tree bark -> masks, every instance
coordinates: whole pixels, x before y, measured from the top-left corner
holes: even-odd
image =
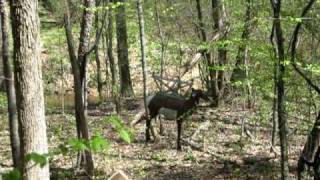
[[[272,45],[273,49],[274,61],[273,77],[274,83],[274,95],[273,102],[272,125],[272,135],[271,144],[272,144],[271,148],[271,152],[275,152],[274,148],[276,144],[275,144],[276,139],[277,127],[277,89],[278,71],[278,67],[277,56],[277,52],[274,40],[274,24],[272,27],[272,31],[270,37],[270,41]]]
[[[127,35],[126,16],[125,7],[123,3],[125,3],[125,0],[116,0],[117,3],[121,3],[121,4],[118,8],[117,6],[116,21],[116,26],[117,32],[116,30],[117,40],[118,64],[119,68],[120,78],[120,91],[122,96],[129,97],[133,95],[133,91],[130,73],[128,54],[128,44],[127,39],[128,39]]]
[[[200,0],[196,0],[196,6],[199,24],[200,32],[202,41],[205,42],[207,41],[207,36],[205,30],[205,26],[203,20],[202,10],[201,7]]]
[[[116,78],[117,74],[116,71],[116,67],[113,54],[113,13],[112,9],[109,10],[108,19],[108,23],[106,29],[107,27],[107,37],[106,41],[107,47],[107,54],[108,58],[106,60],[106,65],[108,65],[108,61],[107,63],[108,59],[109,61],[111,76],[112,90],[112,94],[114,93],[113,91],[113,87],[115,86],[117,81]],[[112,0],[109,1],[112,2]]]
[[[282,180],[284,180],[288,178],[289,169],[288,164],[288,151],[287,146],[288,148],[287,135],[287,122],[285,102],[284,86],[285,64],[284,66],[285,56],[284,45],[284,41],[281,24],[281,19],[280,21],[281,15],[280,16],[281,8],[281,1],[277,1],[271,0],[274,13],[274,19],[273,21],[276,45],[277,54],[279,70],[277,81],[277,85],[278,111],[278,122],[279,134],[281,150],[281,170]]]
[[[158,7],[158,0],[155,0],[155,12],[157,23],[157,28],[158,28],[161,46],[160,66],[160,80],[161,78],[160,85],[160,92],[163,92],[163,80],[162,82],[164,72],[164,68],[165,62],[164,63],[165,49],[165,44],[164,39],[163,32],[161,24],[159,12]],[[164,130],[163,125],[161,118],[159,118],[160,130],[159,132],[161,136],[162,135],[164,134]]]
[[[298,169],[297,167],[298,175],[298,180],[302,179],[305,175],[304,171],[306,170],[306,165],[311,165],[313,166],[315,179],[319,179],[320,178],[319,167],[320,169],[319,158],[319,153],[320,147],[319,149],[320,143],[320,127],[319,129],[320,123],[320,113],[318,113],[318,115],[315,121],[313,128],[308,136],[307,140],[298,161]]]
[[[146,57],[145,50],[146,46],[144,28],[144,23],[143,10],[141,0],[137,0],[138,21],[139,23],[140,40],[141,46],[141,58],[143,77],[143,84],[144,92],[143,90],[144,104],[146,114],[146,118],[147,118],[146,122],[149,122],[148,117],[149,119],[149,113],[147,103],[147,91],[148,93],[147,87],[147,83],[146,85],[147,80],[146,63]],[[147,132],[149,127],[147,125],[146,130]]]
[[[94,15],[91,10],[94,6],[94,0],[84,0],[84,7],[87,7],[83,12],[79,42],[78,51],[78,63],[80,63],[80,77],[81,83],[79,88],[80,94],[78,95],[82,97],[83,104],[80,103],[80,97],[78,97],[78,101],[79,106],[83,106],[85,108],[79,108],[79,110],[84,110],[79,114],[82,114],[80,120],[80,126],[82,138],[83,138],[87,141],[90,141],[90,137],[88,125],[86,116],[87,114],[87,65],[89,56],[88,52],[89,52],[90,33],[92,29],[93,19]],[[85,154],[84,158],[85,166],[87,172],[89,176],[93,176],[94,167],[92,155],[90,150],[85,150]]]
[[[215,73],[208,68],[208,67],[212,67],[213,65],[210,52],[208,52],[208,49],[204,49],[201,53],[203,58],[207,61],[206,62],[204,65],[204,67],[208,73],[208,77],[206,77],[206,84],[209,91],[211,91],[211,82],[214,78],[215,80]],[[205,29],[205,25],[203,21],[203,17],[201,5],[201,1],[200,0],[196,0],[196,5],[198,21],[198,25],[200,33],[198,35],[200,39],[201,39],[203,43],[207,43],[207,35]],[[213,93],[208,93],[211,94]]]
[[[234,69],[231,77],[231,81],[241,80],[245,78],[247,78],[246,75],[247,66],[246,68],[247,62],[246,56],[247,57],[248,42],[253,28],[255,22],[252,21],[253,15],[253,13],[252,0],[246,0],[246,7],[245,20],[243,30],[241,37],[242,42],[241,43],[239,46],[238,51],[236,58],[236,60],[235,69]]]
[[[320,121],[320,114],[318,111],[318,115],[316,119],[312,130],[308,137],[298,161],[298,169],[297,167],[298,175],[298,180],[302,179],[304,175],[305,165],[313,166],[314,172],[314,179],[316,180],[320,179],[320,156],[319,158],[320,152],[320,127],[319,129]],[[296,50],[298,43],[299,32],[301,28],[303,21],[297,23],[292,36],[292,40],[290,45],[291,49],[291,55],[290,59],[291,63],[295,70],[307,83],[309,87],[316,91],[319,96],[320,92],[320,87],[318,86],[298,67],[295,60],[296,56]],[[312,7],[315,4],[316,0],[309,0],[307,4],[304,8],[300,17],[303,20]]]
[[[210,90],[215,100],[215,105],[218,107],[224,94],[225,82],[225,74],[224,70],[210,70],[210,79],[211,81],[210,86]],[[223,29],[225,25],[224,22],[223,17],[225,17],[225,11],[222,0],[212,0],[212,7],[213,27],[215,32],[222,33]],[[227,64],[227,53],[226,46],[222,47],[218,47],[218,57],[217,62],[210,62],[210,66],[217,66],[222,68],[223,67]],[[220,40],[221,41],[225,40],[225,35],[223,35]]]
[[[94,15],[91,9],[92,8],[94,7],[94,0],[84,0],[84,5],[85,9],[84,9],[82,18],[81,23],[81,27],[79,40],[78,55],[78,61],[80,64],[80,75],[83,94],[83,99],[85,107],[85,114],[88,114],[86,113],[87,107],[87,69],[88,57],[90,38],[90,33],[92,29],[92,27]]]
[[[101,71],[101,63],[99,55],[99,42],[100,42],[99,40],[95,46],[95,58],[97,69],[96,71],[97,75],[97,88],[99,96],[99,100],[101,103],[102,99],[102,88]],[[96,40],[100,39],[99,30],[99,13],[100,12],[96,11],[95,16],[95,22],[96,36]],[[100,1],[102,0],[95,0],[96,6],[97,8],[100,4]]]
[[[72,28],[70,22],[69,15],[69,11],[65,15],[65,25],[68,47],[69,55],[71,63],[74,80],[75,105],[76,120],[78,139],[82,138],[86,140],[86,141],[90,141],[90,137],[89,132],[88,125],[86,117],[85,109],[86,100],[85,96],[86,82],[86,70],[89,46],[89,42],[90,34],[92,23],[92,18],[93,14],[87,10],[84,10],[81,28],[80,37],[79,47],[78,52],[78,57],[76,54],[72,32]],[[92,155],[90,150],[85,150],[85,155],[80,159],[85,163],[81,163],[84,165],[88,175],[91,176],[93,175],[94,167]],[[93,7],[93,0],[86,0],[84,3],[85,7],[89,8]]]
[[[160,77],[162,80],[163,76],[164,64],[165,47],[163,32],[161,24],[159,12],[158,7],[158,0],[155,0],[155,13],[157,21],[157,26],[159,33],[159,35],[161,43],[161,49],[160,66]],[[160,92],[164,91],[163,90],[163,81],[160,81]],[[162,133],[162,127],[160,130],[160,133]]]
[[[116,64],[113,53],[113,13],[112,9],[109,9],[108,17],[107,34],[107,42],[106,40],[107,47],[107,51],[106,66],[108,63],[107,61],[109,60],[109,66],[111,74],[111,79],[112,89],[111,91],[113,100],[115,104],[116,108],[116,112],[119,114],[121,111],[120,95],[118,83],[118,72]],[[109,2],[113,2],[112,0]]]
[[[3,70],[4,74],[8,106],[8,115],[10,135],[10,139],[12,155],[13,163],[14,168],[21,169],[20,148],[20,143],[19,128],[18,121],[16,113],[17,109],[16,108],[16,99],[14,85],[14,80],[13,76],[12,65],[9,59],[9,16],[7,4],[6,0],[0,0],[1,21],[2,45],[2,50]]]
[[[49,179],[49,164],[47,163],[42,167],[32,161],[26,161],[26,156],[31,153],[35,153],[45,155],[48,153],[48,148],[45,116],[44,97],[42,81],[41,60],[40,55],[41,51],[40,44],[40,23],[38,13],[38,1],[28,0],[11,0],[11,13],[14,49],[14,65],[17,105],[18,119],[21,126],[21,141],[22,173],[23,179],[29,180],[44,180]]]
[[[276,144],[275,144],[277,129],[277,95],[276,97],[277,91],[277,79],[278,69],[278,65],[276,61],[274,63],[274,90],[273,107],[272,124],[272,143],[271,141],[272,145],[272,148],[275,147]]]

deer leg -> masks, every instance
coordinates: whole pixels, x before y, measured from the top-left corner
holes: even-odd
[[[147,118],[146,123],[146,142],[149,142],[150,140],[150,131],[149,133],[151,124],[151,119]]]
[[[155,142],[157,139],[154,129],[153,125],[151,123],[150,121],[150,129],[152,136]]]
[[[160,129],[159,133],[162,137],[164,133],[163,125],[162,122],[161,117],[157,117],[159,118]]]
[[[177,150],[181,151],[181,146],[180,141],[181,135],[182,121],[181,120],[177,120],[177,132],[178,130],[177,137]]]

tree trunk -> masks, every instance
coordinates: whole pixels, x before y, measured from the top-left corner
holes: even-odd
[[[101,64],[99,54],[99,41],[98,41],[95,47],[95,59],[97,68],[96,72],[97,71],[97,88],[99,96],[99,100],[101,103],[102,99],[102,88],[101,71]],[[95,16],[95,22],[96,36],[96,40],[100,38],[99,31],[99,13],[100,12],[96,11]],[[96,7],[98,7],[100,3],[99,4],[100,0],[96,0]]]
[[[314,180],[320,180],[320,156],[319,158],[320,152],[320,131],[319,127],[320,123],[320,114],[318,111],[318,115],[315,122],[312,130],[309,135],[303,150],[299,157],[297,170],[298,172],[298,180],[302,179],[304,175],[303,171],[305,170],[305,165],[313,166],[314,172]],[[320,87],[315,84],[299,67],[296,62],[296,49],[298,45],[299,32],[304,21],[299,21],[294,30],[291,43],[290,45],[291,49],[291,55],[290,60],[292,65],[294,69],[307,83],[309,87],[316,91],[319,96],[320,92]],[[304,8],[300,17],[303,20],[304,20],[307,14],[316,2],[316,0],[310,0]]]
[[[218,71],[214,70],[210,70],[210,79],[211,81],[210,86],[210,90],[215,100],[215,106],[219,106],[221,99],[222,98],[224,94],[225,82],[225,73],[223,69]],[[225,18],[225,9],[221,0],[212,0],[212,11],[213,23],[214,31],[220,33],[222,33],[224,26],[225,26],[223,18]],[[221,68],[225,66],[227,63],[227,54],[226,45],[223,47],[219,47],[218,50],[218,58],[216,62],[210,62],[210,66],[217,66]],[[221,41],[225,40],[225,35],[223,35],[220,40]]]
[[[81,114],[80,119],[80,127],[82,138],[90,142],[90,137],[89,132],[88,125],[86,117],[87,113],[87,69],[89,45],[90,38],[90,34],[92,27],[94,14],[91,10],[94,6],[94,0],[84,0],[84,7],[87,7],[83,12],[79,42],[78,51],[78,63],[80,63],[80,78],[81,82],[80,87],[77,88],[79,94],[82,98],[82,103],[80,103],[80,96],[77,100],[79,105],[79,113]],[[85,150],[85,160],[84,158],[85,165],[88,175],[92,176],[94,168],[92,155],[90,150]]]
[[[281,11],[281,1],[276,1],[272,0],[274,15],[274,20],[273,20],[275,35],[276,47],[277,51],[279,71],[277,81],[278,114],[278,122],[279,134],[281,150],[281,168],[282,180],[284,180],[288,178],[289,169],[288,164],[288,151],[287,146],[288,148],[287,135],[287,121],[285,104],[284,83],[285,67],[284,63],[285,59],[284,42],[282,31],[280,16],[281,17],[280,13]]]
[[[251,86],[250,81],[244,81],[242,80],[248,79],[249,77],[249,69],[248,64],[249,66],[248,51],[248,42],[253,28],[256,22],[252,20],[253,16],[253,5],[251,0],[246,0],[246,9],[244,27],[241,37],[242,42],[239,46],[238,51],[236,58],[236,62],[235,67],[231,75],[231,81],[234,82],[241,80],[246,83],[245,84],[248,93],[247,95],[248,99],[247,101],[247,105],[249,109],[253,107],[252,100],[252,90]]]
[[[21,141],[22,173],[23,179],[29,180],[40,179],[42,180],[49,179],[49,164],[47,163],[42,167],[32,161],[26,161],[26,156],[31,153],[35,153],[45,155],[48,153],[48,148],[45,117],[44,98],[42,78],[40,51],[40,23],[38,13],[38,1],[28,0],[16,0],[11,2],[11,13],[14,49],[14,54],[15,80],[17,104],[18,119],[21,126]]]
[[[276,47],[274,41],[274,25],[273,25],[271,34],[270,39],[271,44],[272,44],[274,56],[274,67],[273,71],[274,89],[273,107],[272,108],[273,112],[272,117],[272,137],[271,141],[272,145],[271,148],[271,152],[275,152],[275,150],[274,148],[276,144],[275,144],[276,139],[277,127],[277,89],[278,71],[278,67],[277,56],[277,51],[275,47]]]
[[[320,168],[319,160],[320,140],[320,128],[319,130],[320,122],[320,114],[319,112],[311,132],[308,136],[306,143],[300,156],[298,162],[298,169],[297,167],[298,174],[298,178],[299,180],[304,178],[305,174],[306,166],[308,165],[312,165],[314,169],[314,179],[320,179]]]
[[[108,64],[107,62],[109,59],[109,66],[111,74],[112,92],[111,90],[113,100],[116,106],[116,112],[119,114],[121,111],[120,96],[118,82],[118,73],[117,68],[113,54],[113,13],[112,9],[109,9],[108,19],[107,32],[107,54],[108,58],[106,60],[106,65]]]
[[[146,46],[144,28],[144,23],[143,10],[141,0],[137,0],[137,9],[138,13],[139,29],[140,34],[141,50],[141,58],[143,77],[143,84],[144,92],[143,90],[144,104],[146,114],[146,118],[147,118],[146,122],[149,122],[148,118],[150,117],[148,115],[149,113],[147,105],[147,83],[146,85],[147,80],[146,63],[146,57],[145,50]],[[148,129],[150,127],[146,127],[148,131]]]
[[[112,9],[109,9],[108,19],[107,32],[107,37],[106,41],[107,47],[107,54],[108,58],[106,60],[106,65],[108,65],[107,60],[109,60],[110,70],[111,74],[112,92],[113,95],[114,91],[115,90],[113,90],[115,86],[117,81],[116,78],[117,74],[116,71],[116,67],[113,54],[113,16]],[[109,1],[112,2],[112,0]]]
[[[274,72],[274,90],[273,107],[272,124],[272,148],[275,147],[276,144],[275,144],[277,128],[277,95],[276,97],[277,91],[277,79],[278,69],[278,65],[275,59]]]
[[[205,26],[203,21],[203,17],[201,7],[200,0],[196,0],[196,4],[198,19],[199,27],[202,41],[205,42],[207,41],[207,36],[205,30]]]
[[[236,60],[235,69],[234,69],[231,77],[231,81],[244,80],[242,79],[247,78],[246,75],[247,64],[246,63],[246,54],[248,47],[248,42],[255,22],[253,20],[252,22],[253,15],[252,4],[252,0],[246,0],[246,11],[245,16],[244,29],[242,33],[241,38],[242,41],[240,45],[239,44],[238,52],[236,58]]]
[[[157,22],[157,26],[159,33],[159,35],[161,43],[161,49],[160,66],[160,80],[161,78],[160,85],[160,92],[163,92],[163,79],[164,67],[165,63],[164,60],[165,50],[165,46],[163,32],[161,25],[160,17],[158,7],[158,0],[155,0],[155,11]],[[159,118],[159,123],[160,127],[159,134],[162,135],[164,134],[164,130],[163,125],[161,118]]]
[[[130,73],[128,54],[128,45],[127,38],[128,40],[127,34],[126,19],[126,15],[125,8],[124,4],[121,4],[117,9],[116,17],[117,41],[118,62],[120,77],[120,87],[121,95],[127,97],[129,97],[133,95],[133,91]],[[126,1],[124,0],[116,0],[117,3],[123,3]]]
[[[90,34],[92,27],[94,15],[91,9],[92,8],[94,7],[94,0],[84,0],[84,5],[85,9],[84,9],[82,18],[81,23],[81,27],[79,40],[78,55],[78,61],[80,64],[80,71],[81,83],[83,94],[83,99],[85,106],[85,112],[87,109],[87,74],[88,54],[89,50]]]
[[[3,70],[5,78],[5,83],[7,96],[8,108],[8,115],[10,135],[10,140],[12,153],[13,165],[17,169],[21,168],[20,149],[20,141],[18,121],[16,113],[16,98],[15,94],[14,83],[13,72],[11,67],[11,63],[9,59],[9,16],[8,9],[6,0],[0,0],[1,21],[2,41],[2,50]]]
[[[213,64],[210,52],[206,49],[201,52],[202,56],[206,61],[204,64],[204,70],[205,68],[208,74],[208,77],[205,78],[205,83],[208,89],[210,95],[214,94],[216,94],[212,92],[212,82],[215,78],[215,72],[211,70],[207,67],[211,67],[215,64]],[[205,29],[205,25],[203,21],[203,18],[201,4],[200,0],[196,0],[196,7],[197,11],[198,23],[200,33],[198,34],[203,43],[206,43],[207,41],[207,35]]]
[[[86,119],[85,106],[86,102],[85,93],[86,75],[85,77],[86,71],[87,59],[89,47],[89,37],[92,24],[92,20],[93,14],[87,10],[84,10],[82,22],[80,35],[80,39],[78,53],[78,57],[76,55],[71,26],[69,18],[69,11],[65,16],[65,25],[68,47],[69,54],[72,67],[72,71],[74,79],[75,106],[77,129],[78,139],[82,138],[86,140],[86,141],[90,141],[90,137],[89,133],[88,124]],[[93,175],[94,166],[91,151],[89,150],[85,150],[85,155],[80,159],[85,163],[81,163],[84,165],[88,175],[91,176]],[[88,0],[83,4],[88,8],[93,7],[93,0]]]
[[[161,49],[160,66],[160,80],[161,78],[160,85],[160,92],[164,91],[163,90],[163,83],[162,78],[163,80],[164,61],[165,47],[165,46],[163,34],[160,18],[158,7],[158,0],[155,0],[155,13],[157,21],[157,27],[159,32],[159,36],[161,41]],[[160,132],[162,135],[162,129],[161,127]]]

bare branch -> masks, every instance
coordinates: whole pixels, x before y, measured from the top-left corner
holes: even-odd
[[[100,39],[102,35],[103,30],[105,26],[106,21],[107,17],[106,19],[107,15],[107,10],[104,14],[103,19],[104,19],[101,26],[100,30],[99,30],[97,38],[96,38],[94,43],[90,49],[89,47],[89,49],[86,53],[86,55],[90,54],[96,47],[99,43]]]
[[[315,84],[312,81],[298,66],[295,60],[297,44],[298,44],[298,40],[299,32],[301,28],[302,24],[302,21],[300,21],[296,26],[295,30],[294,30],[291,47],[291,62],[294,68],[298,73],[302,77],[303,77],[310,87],[311,86],[319,95],[320,93],[320,88]],[[316,1],[317,0],[310,0],[309,2],[303,10],[302,15],[301,13],[301,18],[305,17],[305,16],[311,8],[312,6]]]

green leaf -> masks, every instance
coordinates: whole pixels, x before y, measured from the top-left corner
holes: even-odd
[[[300,18],[290,17],[292,16],[288,17],[288,21],[292,23],[301,23],[302,22],[302,18]]]
[[[291,64],[291,61],[289,60],[284,60],[282,64],[285,66],[287,66]]]
[[[120,129],[119,132],[119,134],[122,139],[123,140],[128,143],[130,144],[131,142],[131,137],[129,131],[128,131],[124,129]]]
[[[110,143],[104,138],[100,135],[95,135],[91,140],[90,144],[91,144],[90,146],[93,151],[96,152],[100,151],[109,147]]]
[[[105,120],[106,122],[111,124],[114,127],[121,139],[128,143],[131,143],[133,138],[133,134],[130,129],[131,128],[126,127],[126,126],[123,122],[121,118],[120,118],[116,115],[112,115],[112,116],[105,118]]]
[[[27,154],[26,159],[26,161],[33,161],[36,165],[40,165],[40,167],[44,167],[48,162],[48,155],[43,155],[36,153],[29,153],[31,154]]]
[[[8,172],[8,173],[3,174],[3,180],[18,180],[22,179],[19,170],[15,169],[12,169],[14,170]]]
[[[115,115],[111,115],[111,116],[105,119],[105,121],[109,123],[115,127],[116,129],[120,129],[124,127],[124,125],[122,121],[119,117]]]
[[[68,144],[70,145],[73,150],[78,151],[82,151],[88,149],[88,147],[85,141],[86,140],[80,139],[73,139],[69,140]]]

